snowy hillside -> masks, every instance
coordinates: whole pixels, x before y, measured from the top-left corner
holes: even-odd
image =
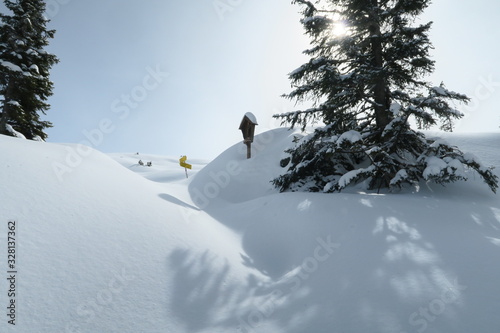
[[[251,160],[246,160],[246,147],[239,142],[210,162],[187,158],[192,167],[188,180],[176,157],[135,154],[105,154],[75,145],[58,145],[0,136],[0,181],[1,259],[0,300],[5,313],[0,323],[0,332],[154,332],[191,333],[195,332],[322,333],[368,332],[372,333],[453,332],[496,332],[500,324],[500,200],[473,174],[468,182],[452,184],[446,187],[422,184],[419,190],[404,190],[397,194],[365,194],[352,191],[339,194],[298,193],[278,193],[269,182],[283,170],[278,166],[284,150],[292,144],[293,132],[279,129],[256,136]],[[454,135],[446,135],[447,140],[476,155],[487,165],[500,166],[500,134],[478,135]],[[7,267],[7,239],[11,220],[15,222],[15,280],[9,281],[12,269]],[[15,300],[15,326],[9,323],[9,305]],[[139,160],[152,163],[151,167],[138,165]]]

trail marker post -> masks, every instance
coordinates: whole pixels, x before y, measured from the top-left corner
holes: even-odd
[[[188,178],[188,174],[187,169],[192,169],[192,165],[187,163],[186,164],[187,156],[181,156],[180,160],[179,158],[180,166],[185,168],[186,178]]]

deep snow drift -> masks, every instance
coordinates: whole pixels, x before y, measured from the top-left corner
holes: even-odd
[[[246,147],[239,142],[209,163],[188,158],[193,167],[187,180],[177,158],[138,154],[104,154],[81,146],[50,144],[0,136],[0,182],[1,260],[0,299],[4,313],[0,322],[0,332],[257,332],[261,333],[430,332],[496,332],[500,324],[500,200],[473,174],[468,182],[444,186],[422,184],[420,188],[380,195],[349,192],[339,194],[277,193],[269,181],[283,171],[278,165],[284,150],[291,145],[294,132],[278,129],[256,136],[251,160],[246,160]],[[500,166],[500,135],[453,135],[444,136],[465,151],[473,152],[487,165]],[[7,239],[8,221],[16,221],[16,264],[15,297],[8,296]],[[11,299],[16,299],[15,326],[8,323],[7,308]],[[138,165],[139,160],[153,162],[151,167]]]

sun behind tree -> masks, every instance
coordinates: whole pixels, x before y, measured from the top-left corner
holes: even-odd
[[[452,131],[453,120],[463,116],[454,106],[454,102],[468,102],[467,96],[446,89],[444,85],[434,86],[423,79],[434,70],[434,62],[429,58],[430,42],[427,34],[432,24],[412,25],[431,1],[425,0],[329,0],[317,1],[293,0],[304,8],[301,22],[311,39],[311,48],[303,52],[312,59],[289,75],[294,91],[284,96],[297,102],[310,101],[314,104],[311,109],[274,116],[292,127],[299,125],[304,130],[308,124],[321,121],[324,125],[300,140],[295,147],[287,151],[290,156],[282,161],[288,171],[272,182],[282,191],[301,190],[329,192],[340,191],[350,185],[363,183],[368,190],[399,187],[425,180],[442,184],[467,179],[465,169],[470,168],[478,172],[493,192],[498,188],[498,179],[489,169],[482,166],[470,155],[465,154],[444,142],[431,140],[410,127],[410,120],[415,120],[419,127],[427,129],[439,123],[443,130]],[[343,18],[349,33],[341,34],[333,33],[339,17]]]
[[[346,36],[349,32],[348,33],[348,28],[345,23],[341,20],[336,20],[332,25],[331,34],[335,37],[342,37]]]

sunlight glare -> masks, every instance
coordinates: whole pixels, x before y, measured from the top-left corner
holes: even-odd
[[[332,31],[332,35],[335,37],[341,37],[347,35],[348,31],[347,26],[341,21],[337,21],[333,24]]]

